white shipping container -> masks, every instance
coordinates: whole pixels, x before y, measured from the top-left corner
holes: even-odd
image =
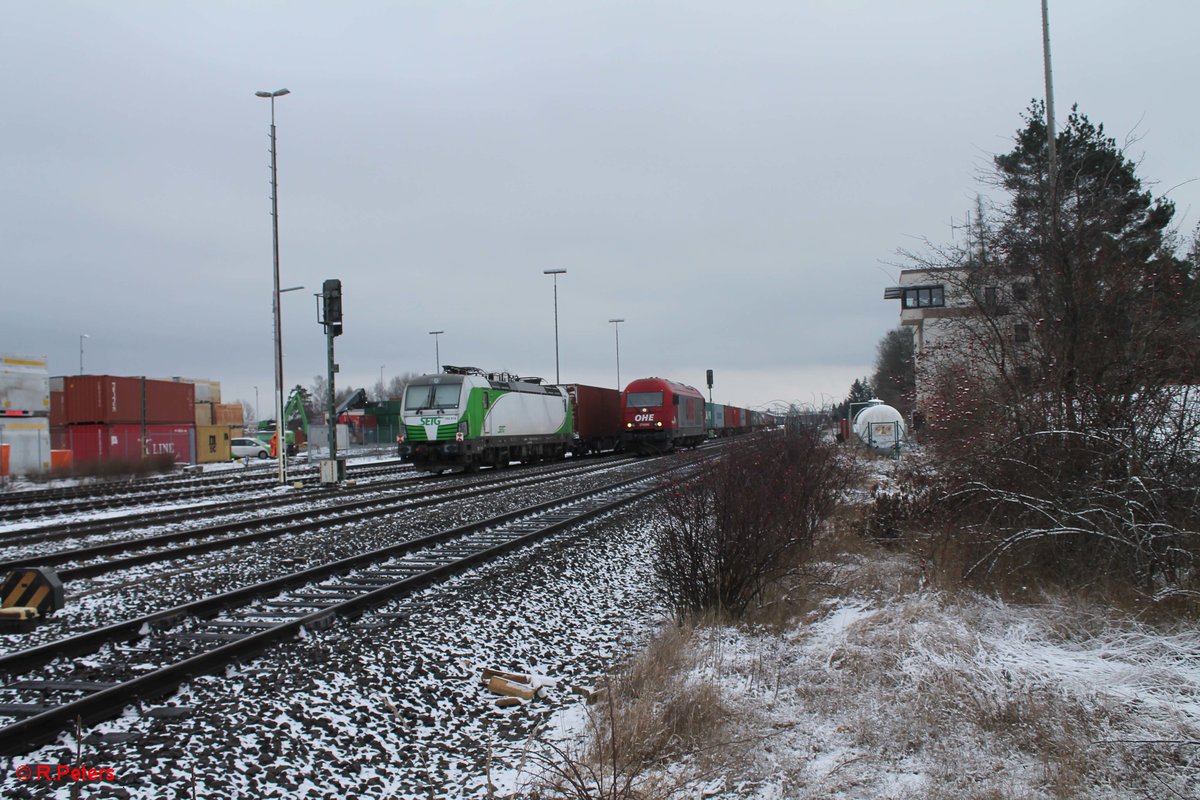
[[[47,368],[47,358],[43,356],[25,356],[3,353],[0,356],[0,412],[21,412],[25,414],[45,415],[49,413],[50,404],[49,395],[49,378]]]
[[[51,468],[49,422],[46,417],[9,417],[0,419],[0,443],[9,445],[9,467],[11,475],[24,475],[47,471]]]
[[[194,386],[196,403],[212,403],[217,404],[221,403],[221,395],[220,382],[207,379],[199,379],[175,376],[161,380],[169,380],[178,383],[189,383]]]

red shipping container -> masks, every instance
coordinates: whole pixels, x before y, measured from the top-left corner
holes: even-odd
[[[565,386],[574,403],[574,420],[575,430],[582,439],[619,436],[621,429],[621,393],[614,389],[574,384]]]
[[[64,447],[72,451],[74,462],[80,464],[119,459],[136,461],[144,458],[167,454],[173,455],[175,463],[189,463],[193,462],[192,445],[194,437],[192,425],[144,425],[145,437],[143,442],[143,426],[139,424],[117,424],[113,425],[72,425],[63,429]]]
[[[70,425],[108,423],[195,424],[194,385],[134,377],[85,375],[64,377],[64,423]]]

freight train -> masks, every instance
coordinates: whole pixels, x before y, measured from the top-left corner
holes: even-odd
[[[403,428],[398,440],[398,453],[421,470],[436,473],[454,469],[473,471],[481,466],[503,467],[513,462],[534,462],[622,449],[645,454],[669,452],[677,447],[695,447],[707,437],[745,432],[773,423],[773,418],[744,409],[708,404],[695,388],[657,378],[639,379],[629,384],[625,392],[579,384],[547,385],[539,378],[520,377],[505,373],[486,373],[478,368],[446,366],[443,373],[414,378],[406,389],[401,413]],[[706,414],[706,408],[717,409],[719,413]]]
[[[678,447],[695,447],[706,438],[732,436],[774,426],[778,422],[774,415],[738,407],[706,402],[698,390],[690,386],[659,378],[642,378],[629,383],[623,395],[622,418],[622,442],[625,450],[645,454],[670,452]]]
[[[567,453],[581,450],[572,411],[571,395],[566,387],[545,385],[540,378],[521,377],[505,373],[486,373],[477,368],[446,366],[442,374],[415,377],[405,390],[402,414],[404,428],[398,448],[401,456],[411,460],[418,469],[435,473],[457,468],[472,471],[481,466],[505,467],[513,461],[530,462],[561,459]]]

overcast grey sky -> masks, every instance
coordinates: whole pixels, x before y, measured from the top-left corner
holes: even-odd
[[[1029,99],[1043,95],[1039,0],[700,2],[110,2],[0,3],[0,71],[5,75],[0,127],[0,257],[5,275],[1,351],[49,355],[52,374],[77,373],[83,333],[86,372],[220,379],[226,400],[259,398],[266,417],[273,380],[268,130],[270,105],[255,90],[291,89],[277,104],[282,284],[307,288],[284,296],[285,384],[309,383],[326,365],[313,294],[329,276],[344,281],[346,323],[337,345],[340,384],[369,385],[401,371],[432,371],[436,328],[443,362],[555,377],[551,267],[569,270],[559,281],[559,332],[563,381],[615,385],[613,317],[620,317],[621,381],[655,374],[702,386],[706,367],[717,371],[716,401],[746,405],[843,397],[853,377],[871,372],[877,340],[899,319],[896,303],[882,301],[898,248],[951,237],[950,218],[963,219],[993,154],[1007,151]],[[1196,226],[1200,208],[1197,156],[1200,5],[1192,0],[1050,0],[1056,101],[1062,120],[1073,102],[1120,141],[1135,133],[1142,176],[1175,200],[1184,231]]]

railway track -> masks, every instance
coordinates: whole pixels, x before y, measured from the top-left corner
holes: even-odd
[[[77,719],[88,725],[114,715],[130,705],[166,694],[194,675],[215,671],[306,630],[325,628],[339,617],[355,616],[511,550],[618,509],[660,489],[669,473],[696,469],[699,458],[645,475],[622,479],[589,490],[359,554],[0,657],[0,671],[14,679],[0,689],[0,715],[17,720],[0,729],[0,754],[23,753],[55,738]]]
[[[71,487],[60,490],[36,490],[0,496],[0,522],[12,522],[140,505],[174,503],[241,492],[261,491],[278,485],[276,478],[259,475],[249,477],[235,472],[216,477],[172,482],[167,485],[151,480],[113,485],[103,484],[85,487]],[[365,466],[354,469],[355,480],[369,479],[400,472],[411,472],[411,466],[394,462],[381,466]],[[307,490],[316,487],[316,471],[308,469],[293,475],[294,482],[302,484]]]
[[[615,462],[605,461],[558,467],[544,472],[513,474],[506,472],[466,484],[422,486],[416,490],[399,496],[379,496],[379,489],[367,488],[358,490],[376,495],[368,498],[327,504],[318,508],[306,507],[300,510],[115,541],[110,541],[56,552],[36,554],[0,561],[0,574],[31,564],[56,568],[59,577],[65,582],[98,576],[141,565],[180,558],[281,536],[368,519],[424,506],[481,496],[513,488],[535,485],[613,468]],[[259,509],[263,504],[235,504],[241,509]],[[289,498],[281,502],[294,505],[308,498]],[[125,556],[112,557],[133,550],[141,550]],[[183,545],[190,540],[203,540]]]

